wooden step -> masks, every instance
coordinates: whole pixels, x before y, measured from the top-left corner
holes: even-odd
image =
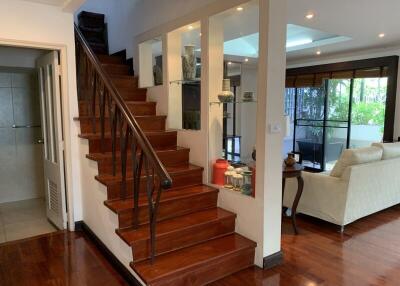
[[[253,242],[237,234],[234,234],[212,240],[203,243],[166,254],[157,257],[153,264],[149,260],[135,264],[131,263],[131,267],[137,272],[147,285],[156,286],[185,286],[189,285],[194,286],[199,286],[208,284],[231,274],[249,267],[253,265],[256,244]]]
[[[138,78],[133,76],[119,75],[113,75],[111,78],[111,79],[117,88],[132,88],[130,89],[138,88]]]
[[[164,166],[177,166],[187,164],[189,163],[189,155],[190,149],[181,147],[175,147],[167,149],[155,150],[158,157]],[[106,153],[98,153],[88,154],[86,157],[97,162],[98,163],[99,175],[106,174],[112,174],[113,166],[112,155],[111,151]],[[121,159],[120,152],[116,152],[116,171],[117,173],[121,172]],[[127,162],[128,172],[132,171],[132,156],[131,152],[128,152],[127,157]]]
[[[216,207],[217,203],[218,189],[202,185],[200,186],[195,186],[182,189],[178,189],[166,190],[162,193],[157,217],[157,221],[160,221],[184,215],[193,213],[198,211]],[[118,215],[119,228],[127,228],[133,226],[133,216],[134,202],[132,198],[129,198],[124,200],[119,199],[115,200],[109,200],[104,203],[109,209]],[[146,194],[141,194],[139,201],[139,223],[142,225],[148,223],[148,200]]]
[[[201,185],[202,183],[203,168],[189,164],[188,166],[187,164],[182,166],[165,166],[168,172],[172,179],[173,183],[172,188],[176,189],[177,188],[181,189],[187,187]],[[117,173],[117,175],[113,176],[109,174],[104,174],[96,176],[96,179],[101,183],[107,187],[107,195],[108,199],[115,199],[120,198],[121,194],[122,186],[122,179],[121,175]],[[126,192],[128,197],[133,197],[133,188],[132,190],[133,182],[133,175],[132,171],[127,172],[127,188]],[[147,189],[146,186],[146,178],[142,176],[140,184],[140,192],[145,193]]]
[[[146,89],[132,88],[124,88],[118,87],[118,91],[119,93],[125,101],[146,101],[147,95],[147,91]]]
[[[207,210],[201,211],[188,215],[178,217],[163,221],[157,224],[156,233],[156,255],[157,255],[191,246],[202,242],[234,233],[235,227],[235,221],[236,215],[232,213],[219,208],[213,208]],[[149,226],[145,225],[137,229],[130,228],[121,230],[117,230],[117,234],[129,245],[132,247],[133,261],[138,262],[150,258],[150,243]]]
[[[156,115],[156,102],[140,101],[125,101],[126,104],[134,116],[141,116]],[[79,115],[82,116],[88,116],[90,111],[88,108],[88,103],[84,101],[79,101]],[[95,107],[96,116],[100,116],[100,106],[98,102],[97,103]],[[105,110],[106,116],[108,116],[108,108],[107,106]]]
[[[107,55],[99,54],[97,56],[100,62],[104,64],[116,64],[118,65],[125,64],[123,59],[121,58],[123,57],[117,56]]]
[[[166,116],[160,116],[153,115],[149,116],[135,116],[135,118],[140,127],[144,131],[160,131],[165,130],[166,122]],[[84,116],[73,119],[80,122],[81,131],[84,133],[90,133],[93,129],[93,122],[91,116]],[[106,132],[111,132],[111,125],[110,118],[106,117],[104,123]],[[95,120],[95,125],[96,131],[101,131],[101,122],[98,116]]]
[[[163,148],[169,148],[177,146],[177,131],[155,131],[153,132],[145,132],[147,138],[154,148],[160,149]],[[91,133],[86,133],[78,135],[80,138],[89,140],[89,153],[97,153],[101,152],[101,137],[99,133],[95,134]],[[104,152],[112,152],[112,147],[111,142],[112,142],[110,133],[106,133],[104,143]],[[119,144],[116,145],[117,150],[119,150]],[[117,136],[117,141],[120,142],[119,136]]]
[[[102,64],[102,65],[105,70],[110,76],[115,75],[129,75],[129,66],[124,64],[110,64],[106,63],[108,64]]]

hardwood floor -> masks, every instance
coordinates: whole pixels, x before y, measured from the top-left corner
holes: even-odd
[[[285,220],[283,227],[282,245],[284,253],[284,264],[271,270],[264,271],[255,267],[242,271],[210,285],[215,286],[225,286],[230,285],[253,286],[266,285],[270,286],[283,285],[294,286],[301,285],[314,286],[318,285],[351,286],[378,285],[400,285],[400,205],[388,209],[360,220],[346,227],[344,234],[339,233],[337,227],[305,216],[298,216],[299,235],[295,236],[289,220]]]
[[[34,286],[38,285],[59,286],[65,285],[78,286],[98,286],[105,285],[109,286],[128,285],[117,273],[88,238],[83,233],[57,232],[38,236],[33,238],[0,244],[0,285],[5,286]]]
[[[350,286],[377,285],[399,285],[400,269],[400,205],[355,222],[348,226],[343,235],[339,233],[337,227],[305,216],[298,216],[299,236],[294,236],[292,226],[289,220],[284,220],[282,241],[284,254],[284,264],[271,270],[264,271],[255,267],[244,270],[214,283],[210,286],[266,286],[288,285],[293,286],[303,285],[312,286],[319,285]],[[58,232],[30,239],[10,243],[0,244],[0,285],[16,285],[21,286],[30,285],[72,285],[76,286],[85,285],[127,285],[104,258],[92,243],[81,233]]]

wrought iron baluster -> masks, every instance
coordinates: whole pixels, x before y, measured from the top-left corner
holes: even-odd
[[[127,163],[127,150],[129,145],[130,129],[128,125],[126,125],[125,137],[123,134],[119,135],[121,136],[121,162],[122,182],[122,190],[121,194],[122,199],[126,199],[127,193],[127,182],[126,184],[127,178],[127,173],[126,169]]]
[[[92,129],[93,133],[96,133],[96,120],[95,116],[96,110],[96,95],[97,79],[96,75],[94,72],[91,83],[92,89],[92,96],[91,101],[92,99],[91,113],[92,125]]]
[[[102,86],[101,83],[99,87],[100,89],[99,93],[100,112],[100,123],[101,141],[101,152],[104,153],[105,151],[105,103],[106,105],[105,96],[106,96],[105,91]]]

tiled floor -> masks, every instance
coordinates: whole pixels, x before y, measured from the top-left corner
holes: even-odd
[[[21,201],[16,202],[0,204],[0,243],[10,241],[26,238],[38,235],[56,231],[56,228],[48,222],[46,215],[45,203],[44,199],[35,199],[31,200]]]

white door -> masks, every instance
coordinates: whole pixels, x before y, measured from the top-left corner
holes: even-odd
[[[53,51],[43,56],[37,60],[38,75],[39,82],[41,107],[41,114],[43,138],[42,142],[44,150],[44,173],[47,214],[48,219],[60,229],[65,229],[67,225],[64,173],[64,148],[62,124],[61,99],[60,82],[60,69],[58,57],[58,52]]]

